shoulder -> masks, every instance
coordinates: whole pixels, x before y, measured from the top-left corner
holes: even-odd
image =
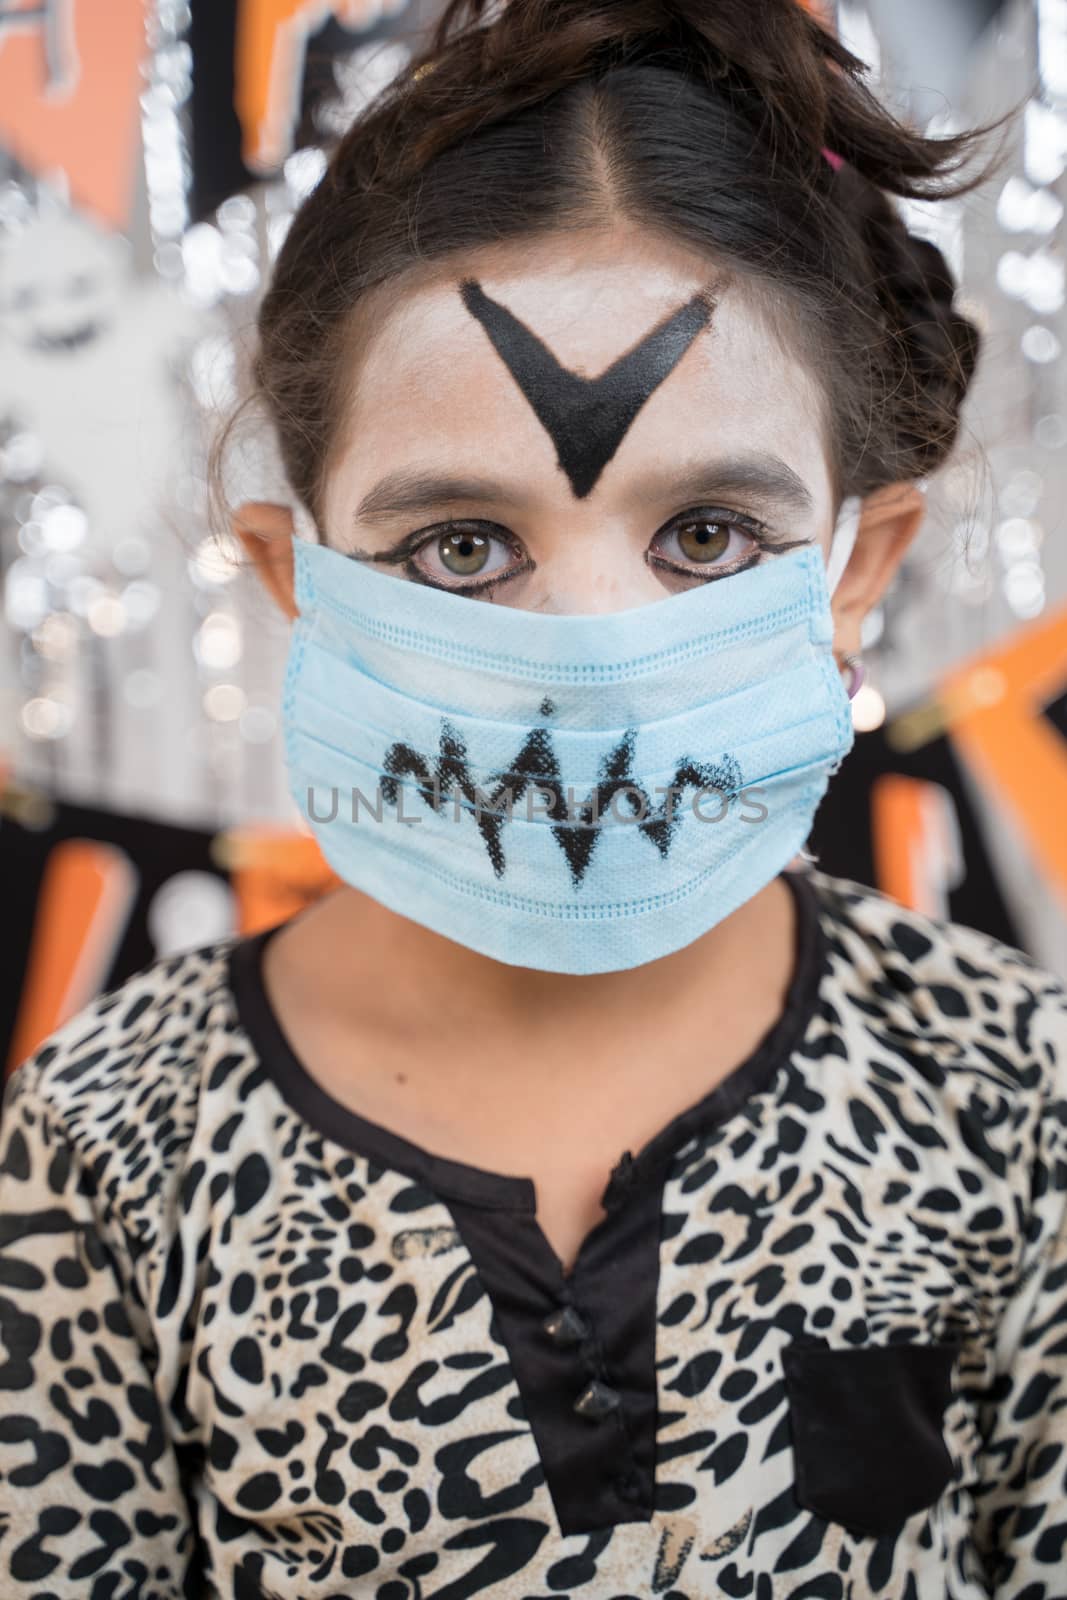
[[[920,913],[861,883],[808,869],[829,951],[822,1007],[843,1039],[842,1053],[858,1056],[878,1078],[880,1095],[898,1099],[904,1086],[919,1104],[936,1103],[963,1141],[965,1155],[1010,1182],[1025,1211],[1048,1209],[1050,1226],[1067,1202],[1067,983],[1022,951],[966,925]]]
[[[942,1032],[982,1047],[990,1061],[1001,1055],[1006,1070],[1026,1071],[1037,1049],[1049,1062],[1058,1045],[1062,1070],[1067,1074],[1067,981],[1042,967],[1026,953],[968,925],[921,913],[864,884],[811,869],[808,876],[815,890],[843,995],[900,1024],[907,1019],[918,1033]]]
[[[18,1123],[22,1139],[62,1140],[92,1177],[92,1187],[131,1241],[147,1248],[156,1242],[157,1219],[169,1173],[179,1182],[183,1159],[195,1126],[206,1079],[240,1034],[229,985],[229,953],[239,936],[233,935],[148,964],[114,988],[100,994],[55,1031],[9,1075],[4,1094],[2,1123]]]

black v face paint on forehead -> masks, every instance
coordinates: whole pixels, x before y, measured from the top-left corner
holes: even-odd
[[[459,288],[466,308],[481,324],[554,443],[561,468],[567,473],[576,498],[588,496],[643,404],[673,370],[700,331],[710,322],[715,304],[708,290],[701,290],[596,378],[586,378],[563,367],[541,340],[505,307],[486,294],[475,279],[464,280]]]

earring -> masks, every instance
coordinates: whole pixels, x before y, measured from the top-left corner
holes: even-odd
[[[854,698],[865,680],[865,668],[860,654],[847,654],[841,657],[841,665],[849,669],[850,677],[847,692],[849,700]]]

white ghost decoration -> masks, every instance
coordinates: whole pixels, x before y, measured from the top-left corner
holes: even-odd
[[[42,440],[49,478],[67,489],[88,515],[90,545],[101,554],[130,534],[146,535],[157,524],[171,476],[189,463],[184,408],[176,379],[180,360],[211,319],[156,276],[143,280],[133,273],[129,243],[72,212],[50,212],[0,234],[0,412]]]

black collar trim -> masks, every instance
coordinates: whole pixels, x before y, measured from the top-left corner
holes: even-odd
[[[535,1213],[537,1191],[531,1178],[493,1172],[435,1154],[344,1106],[320,1087],[294,1052],[267,995],[262,974],[262,960],[267,941],[287,923],[283,922],[233,942],[227,957],[229,982],[238,1018],[263,1066],[286,1103],[323,1137],[382,1168],[402,1172],[443,1197],[483,1209]],[[745,1101],[763,1089],[800,1042],[817,1007],[828,958],[828,940],[821,920],[818,893],[807,869],[782,872],[796,902],[796,960],[783,1011],[755,1050],[707,1095],[675,1117],[635,1154],[626,1151],[604,1193],[607,1206],[661,1171],[684,1145],[729,1119]]]

